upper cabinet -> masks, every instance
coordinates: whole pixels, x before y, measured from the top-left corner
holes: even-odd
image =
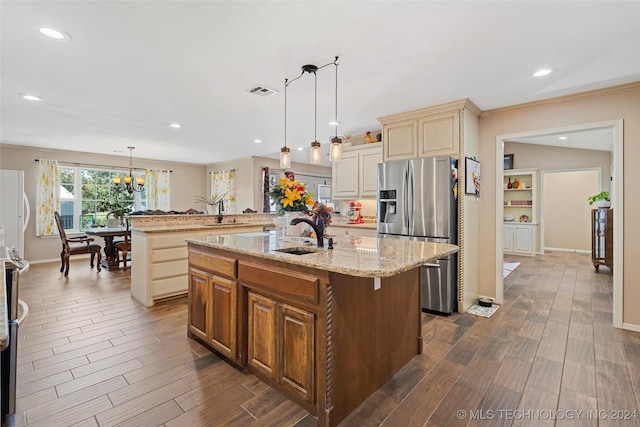
[[[460,150],[460,142],[463,137],[463,130],[460,124],[460,118],[465,108],[469,109],[477,116],[480,112],[477,107],[467,100],[456,102],[384,117],[378,119],[383,127],[383,161],[411,159],[440,156],[449,156],[458,157]]]
[[[332,164],[332,175],[333,199],[363,198],[376,197],[377,187],[377,164],[382,162],[382,150],[381,143],[371,143],[371,144],[343,147],[342,159]]]

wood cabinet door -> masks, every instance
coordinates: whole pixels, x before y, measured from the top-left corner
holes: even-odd
[[[384,151],[383,153],[384,161],[410,159],[418,158],[418,142],[417,121],[412,119],[384,125],[383,130],[383,141]]]
[[[357,152],[343,152],[341,160],[332,164],[332,172],[333,198],[345,198],[358,197],[359,183],[358,177],[359,165],[358,166],[359,157]]]
[[[433,114],[418,120],[419,132],[418,138],[419,144],[419,157],[430,157],[448,155],[457,155],[459,151],[460,130],[459,129],[459,110],[452,111],[438,114]]]
[[[251,292],[248,293],[247,328],[247,363],[265,377],[275,379],[276,375],[276,304],[274,300]]]
[[[280,347],[281,365],[279,371],[279,382],[290,391],[310,403],[314,404],[315,344],[315,318],[314,313],[299,309],[286,304],[281,304],[279,328],[281,340]]]
[[[236,345],[236,318],[237,310],[236,305],[237,287],[235,282],[215,276],[210,279],[211,283],[212,300],[211,305],[211,345],[229,358],[235,359],[237,350]]]
[[[188,325],[189,331],[192,335],[197,337],[204,341],[208,342],[208,338],[210,333],[208,325],[210,317],[210,300],[211,293],[210,289],[209,276],[202,272],[190,268],[188,278]]]
[[[359,197],[377,197],[377,165],[382,162],[382,154],[381,149],[377,148],[369,149],[363,150],[360,154],[360,160],[359,164],[360,168],[359,175],[359,182],[360,186]]]

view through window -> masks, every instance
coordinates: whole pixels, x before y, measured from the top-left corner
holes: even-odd
[[[114,217],[114,213],[121,213],[126,214],[133,211],[146,209],[146,189],[129,194],[123,183],[117,186],[113,184],[113,177],[126,175],[129,171],[88,169],[80,167],[60,167],[60,198],[61,202],[60,211],[65,230],[72,231],[82,231],[88,228],[107,225],[107,216]]]

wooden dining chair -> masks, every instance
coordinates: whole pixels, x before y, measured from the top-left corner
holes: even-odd
[[[60,214],[55,210],[54,215],[62,244],[61,261],[61,267],[60,272],[64,272],[64,276],[68,276],[69,270],[69,259],[71,255],[86,254],[91,254],[90,263],[92,269],[94,266],[94,261],[97,253],[97,271],[101,272],[101,263],[102,257],[101,252],[102,248],[98,243],[93,243],[94,239],[85,235],[74,237],[67,237]]]
[[[117,253],[117,257],[119,261],[122,254],[123,269],[126,271],[127,269],[127,255],[131,250],[130,229],[129,231],[130,225],[129,218],[126,218],[126,232],[124,236],[124,240],[116,243],[115,246]]]

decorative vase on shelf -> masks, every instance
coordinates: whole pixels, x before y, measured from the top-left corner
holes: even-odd
[[[508,178],[507,189],[512,189],[511,177],[510,179],[510,177]]]
[[[284,236],[287,225],[288,224],[286,215],[276,215],[278,216],[274,216],[273,221],[277,229],[277,235],[280,236]]]

